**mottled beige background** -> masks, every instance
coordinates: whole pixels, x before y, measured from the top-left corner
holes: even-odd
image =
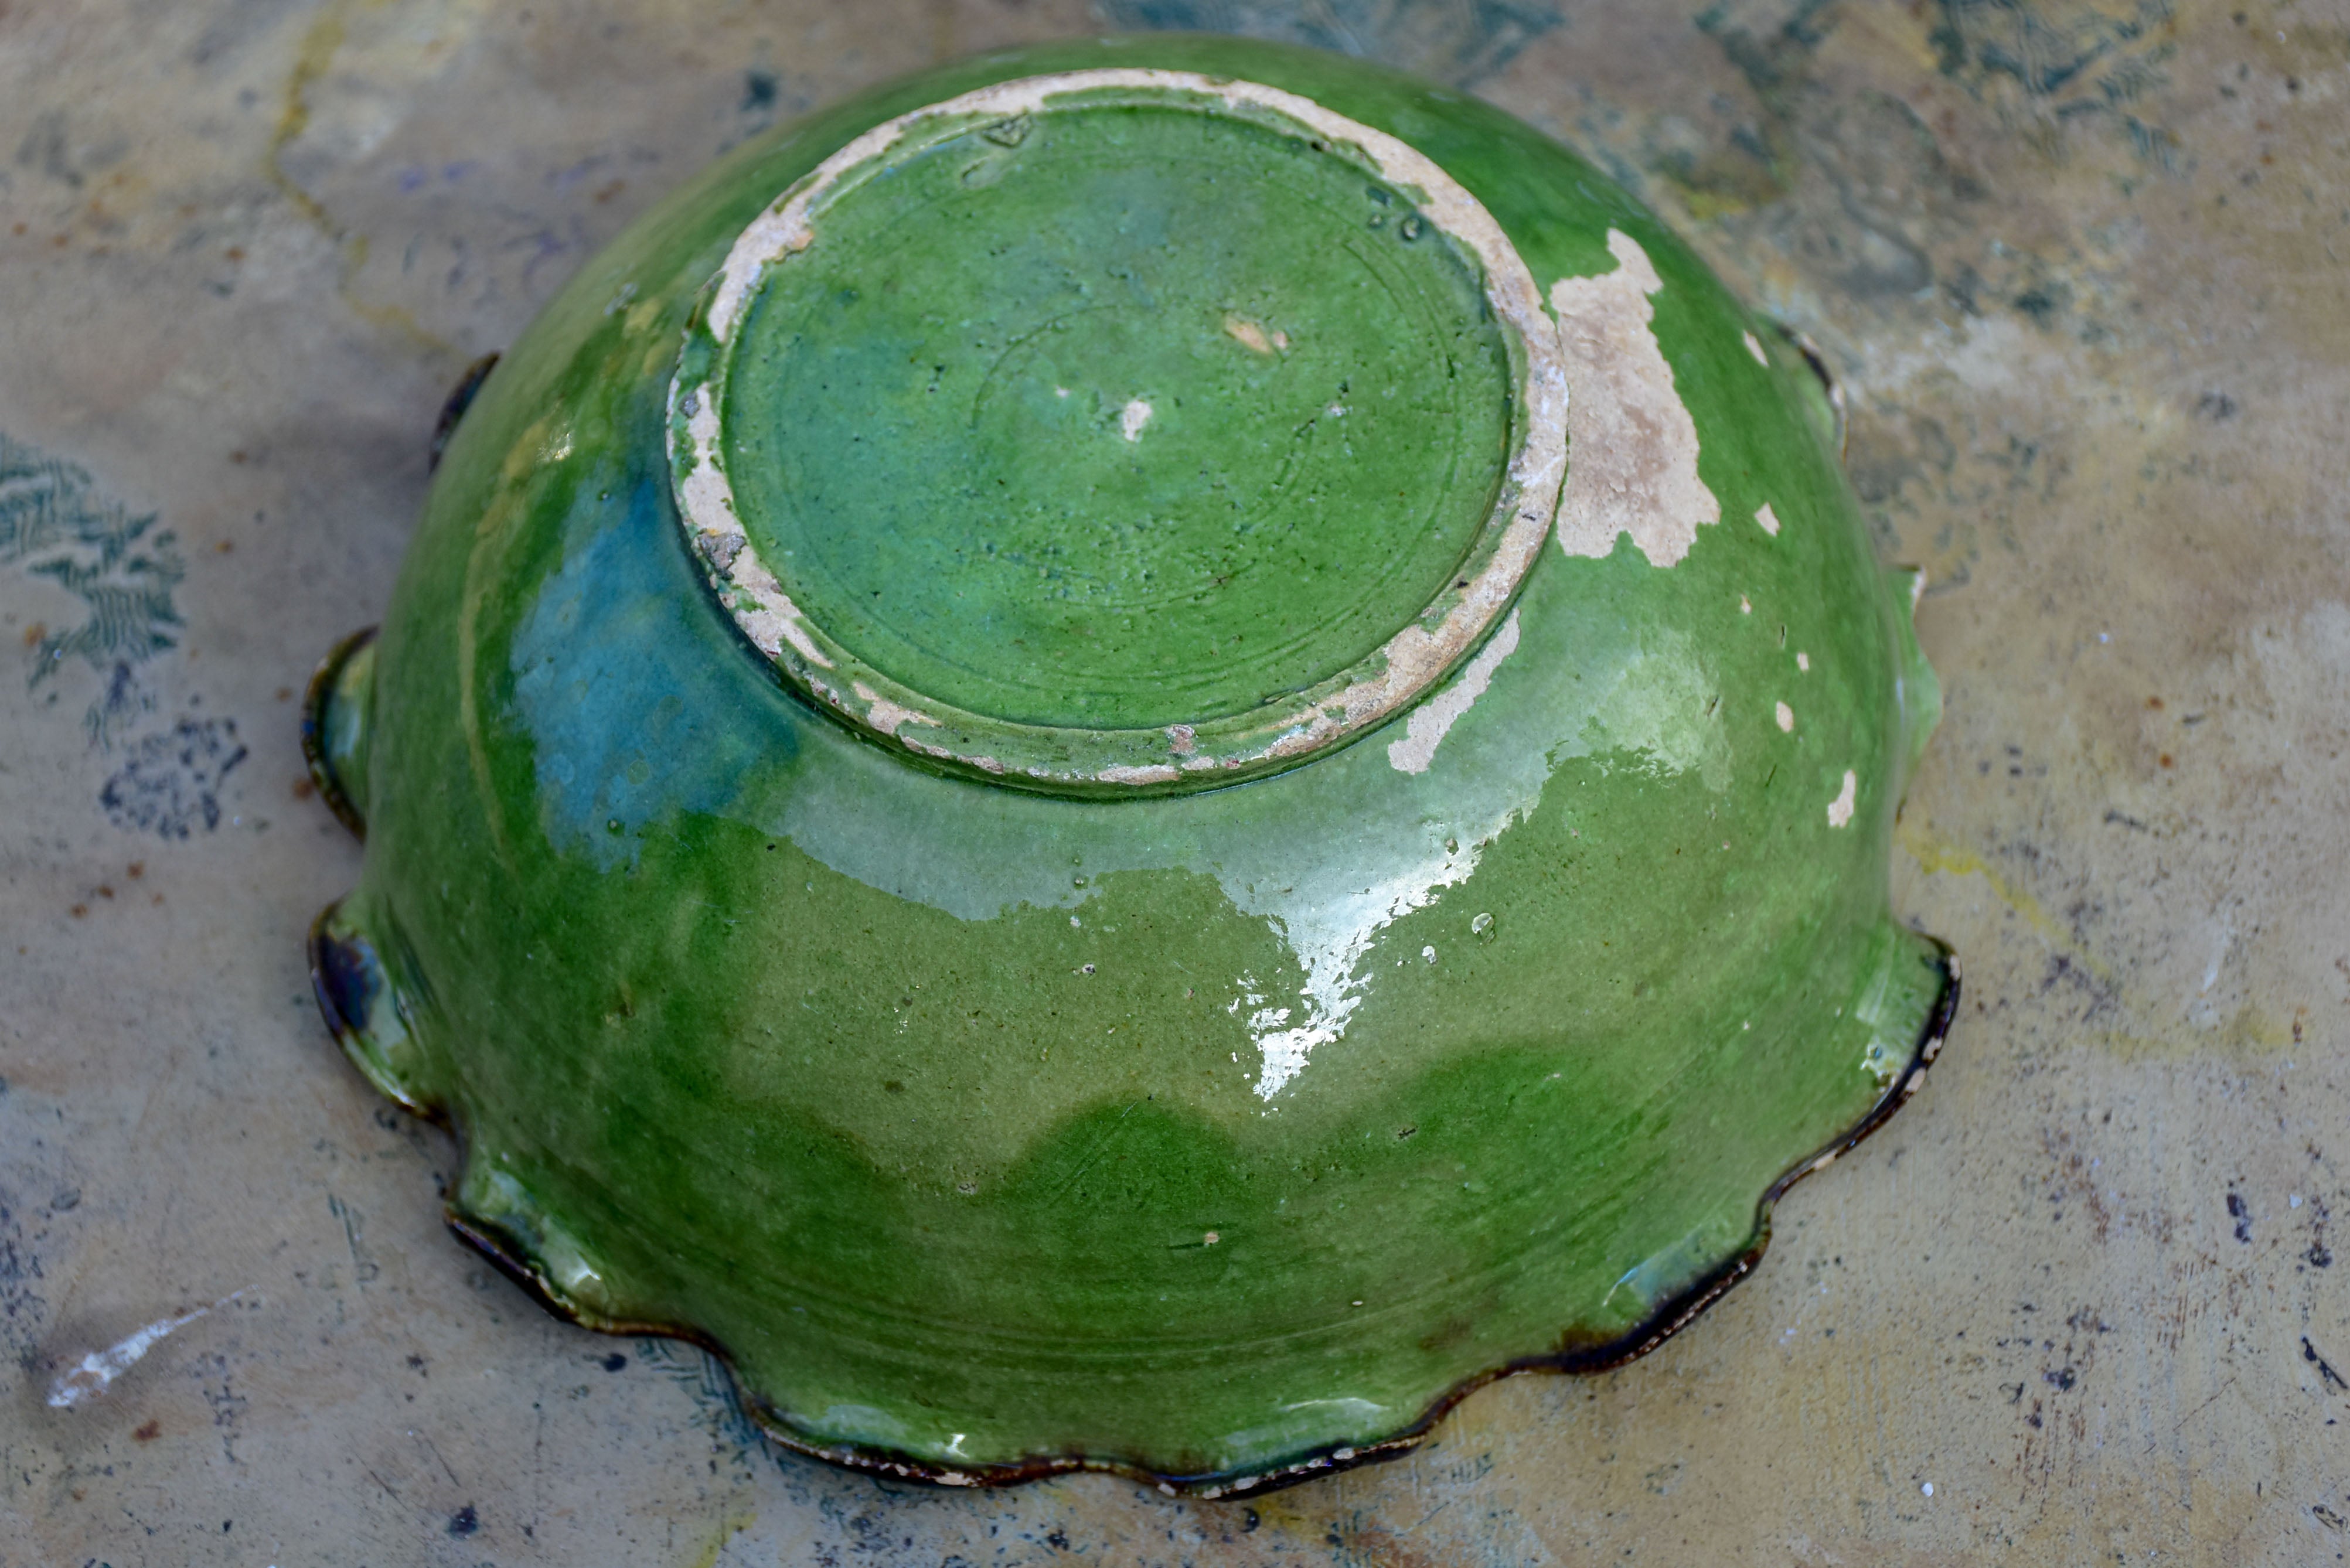
[[[0,0],[0,1564],[834,1564],[2331,1563],[2350,1542],[2350,11],[2341,0],[1944,0],[1939,4],[1525,0]],[[1418,1457],[1241,1504],[1180,1504],[1100,1477],[976,1496],[889,1488],[764,1450],[695,1351],[590,1336],[546,1318],[440,1228],[445,1138],[387,1109],[328,1045],[307,992],[303,929],[353,877],[358,851],[302,786],[291,693],[334,636],[376,617],[424,485],[423,441],[442,393],[471,357],[505,343],[594,246],[716,151],[865,81],[1019,38],[1156,25],[1315,40],[1462,83],[1578,145],[1695,236],[1733,284],[1819,340],[1852,394],[1851,463],[1887,553],[1933,570],[1920,624],[1950,703],[1899,833],[1898,904],[1965,955],[1964,1017],[1923,1095],[1858,1155],[1795,1190],[1760,1272],[1660,1353],[1603,1378],[1515,1380],[1471,1397]],[[57,1377],[145,1324],[219,1302],[71,1410],[46,1403]]]

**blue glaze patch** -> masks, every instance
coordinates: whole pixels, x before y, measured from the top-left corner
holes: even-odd
[[[545,581],[513,639],[510,662],[522,731],[531,738],[546,831],[556,846],[583,851],[603,870],[636,866],[643,831],[692,815],[731,816],[746,784],[789,763],[799,749],[795,723],[741,724],[746,708],[776,706],[782,699],[764,672],[718,642],[706,591],[682,558],[660,469],[634,477],[600,475],[583,480],[574,522],[599,518],[602,525],[575,526],[561,564]],[[607,488],[628,491],[621,508],[588,499]]]

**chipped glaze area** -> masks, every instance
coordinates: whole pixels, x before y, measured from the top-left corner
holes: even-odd
[[[1842,828],[1851,824],[1856,807],[1857,775],[1853,770],[1846,770],[1843,776],[1840,788],[1835,799],[1830,802],[1826,809],[1827,819],[1832,827]]]
[[[1563,151],[1476,104],[1406,88],[1342,59],[1171,37],[1002,57],[847,105],[715,172],[616,244],[516,346],[452,441],[373,659],[319,686],[319,735],[369,732],[322,756],[368,830],[359,885],[318,927],[315,973],[348,1053],[384,1091],[463,1130],[452,1222],[564,1313],[599,1328],[688,1334],[729,1357],[749,1408],[788,1446],[838,1462],[953,1485],[1110,1468],[1195,1495],[1230,1495],[1408,1448],[1457,1393],[1506,1368],[1598,1366],[1654,1345],[1752,1264],[1775,1194],[1913,1093],[1948,1002],[1951,966],[1886,912],[1889,818],[1937,698],[1901,612],[1795,376],[1741,347],[1752,321],[1672,237]],[[666,441],[703,410],[671,398],[668,373],[703,286],[745,228],[869,130],[990,84],[1112,64],[1257,79],[1437,149],[1537,275],[1608,306],[1689,429],[1627,457],[1579,428],[1574,459],[1743,519],[1773,506],[1781,533],[1643,515],[1593,550],[1541,550],[1485,636],[1373,737],[1231,789],[1076,796],[993,786],[984,752],[954,774],[916,765],[949,715],[847,671],[842,697],[897,737],[888,748],[814,710],[743,649],[681,524]],[[1237,306],[1202,324],[1236,358],[1301,351]],[[1174,722],[1123,766],[1180,772],[1211,737]],[[1177,412],[1155,398],[1139,448],[1172,433]]]
[[[722,601],[754,647],[821,701],[868,731],[931,758],[1043,789],[1120,792],[1222,784],[1289,765],[1385,722],[1440,680],[1485,638],[1518,590],[1555,517],[1565,460],[1569,376],[1561,345],[1531,273],[1501,225],[1457,180],[1409,143],[1291,92],[1245,80],[1149,68],[1108,68],[997,83],[897,117],[861,133],[820,163],[740,233],[712,286],[697,332],[707,332],[711,354],[687,353],[671,385],[669,441],[681,521]],[[770,273],[816,244],[823,211],[868,181],[894,152],[979,124],[1001,125],[1016,143],[1034,116],[1082,111],[1084,103],[1119,94],[1181,107],[1276,117],[1320,152],[1348,149],[1378,176],[1415,193],[1423,220],[1462,245],[1482,269],[1486,300],[1523,357],[1515,389],[1517,438],[1489,527],[1461,573],[1371,656],[1336,677],[1252,712],[1208,712],[1184,723],[1186,744],[1171,753],[1164,730],[1088,730],[1033,724],[962,709],[907,688],[851,655],[806,615],[746,532],[725,466],[724,407],[730,341]],[[1221,329],[1253,353],[1276,357],[1290,348],[1286,333],[1228,313]],[[1137,397],[1118,410],[1118,432],[1128,446],[1140,442],[1157,410]],[[933,732],[919,738],[904,728],[911,714]],[[1326,414],[1342,420],[1347,406],[1333,400]]]
[[[1671,567],[1686,557],[1700,526],[1719,522],[1721,504],[1698,473],[1699,440],[1695,423],[1675,389],[1673,372],[1653,333],[1651,297],[1665,286],[1638,240],[1611,227],[1607,244],[1617,268],[1594,276],[1562,278],[1549,292],[1575,398],[1568,413],[1572,460],[1559,504],[1557,530],[1561,546],[1572,556],[1606,556],[1626,535],[1653,567]]]

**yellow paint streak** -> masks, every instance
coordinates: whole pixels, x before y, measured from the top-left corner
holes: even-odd
[[[283,170],[283,152],[307,130],[310,118],[308,90],[324,73],[347,36],[346,13],[353,0],[334,0],[315,18],[297,48],[294,67],[287,78],[279,114],[264,161],[264,174],[313,225],[335,238],[340,238],[324,207]]]
[[[2046,941],[2068,954],[2102,982],[2114,985],[2116,979],[2110,968],[2079,945],[2069,930],[2053,917],[2034,897],[2007,881],[1976,853],[1962,846],[1936,841],[1905,819],[1897,825],[1896,841],[1928,872],[1980,877],[1997,899],[2018,915]]]
[[[336,245],[339,256],[335,294],[358,317],[372,326],[394,331],[419,347],[441,353],[456,354],[456,347],[426,329],[404,307],[365,302],[354,292],[354,282],[368,259],[369,246],[366,236],[348,234],[320,202],[284,169],[284,154],[308,129],[311,118],[310,92],[327,72],[347,38],[347,18],[357,5],[381,5],[384,0],[331,0],[305,32],[285,85],[278,117],[263,159],[263,177],[286,198],[307,223]]]
[[[713,1568],[727,1545],[734,1536],[750,1528],[757,1520],[755,1510],[741,1509],[729,1511],[722,1520],[713,1534],[696,1552],[691,1560],[691,1568]]]

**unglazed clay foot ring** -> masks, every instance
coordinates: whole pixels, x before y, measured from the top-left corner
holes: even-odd
[[[667,404],[671,480],[685,538],[735,626],[793,688],[903,756],[1046,793],[1116,796],[1205,788],[1278,771],[1329,752],[1410,706],[1472,653],[1506,611],[1552,526],[1565,464],[1566,381],[1558,339],[1527,265],[1481,202],[1420,151],[1289,91],[1184,71],[1111,67],[1010,80],[896,117],[857,138],[786,191],[739,235],[691,322]],[[1136,224],[1181,225],[1155,249]]]

